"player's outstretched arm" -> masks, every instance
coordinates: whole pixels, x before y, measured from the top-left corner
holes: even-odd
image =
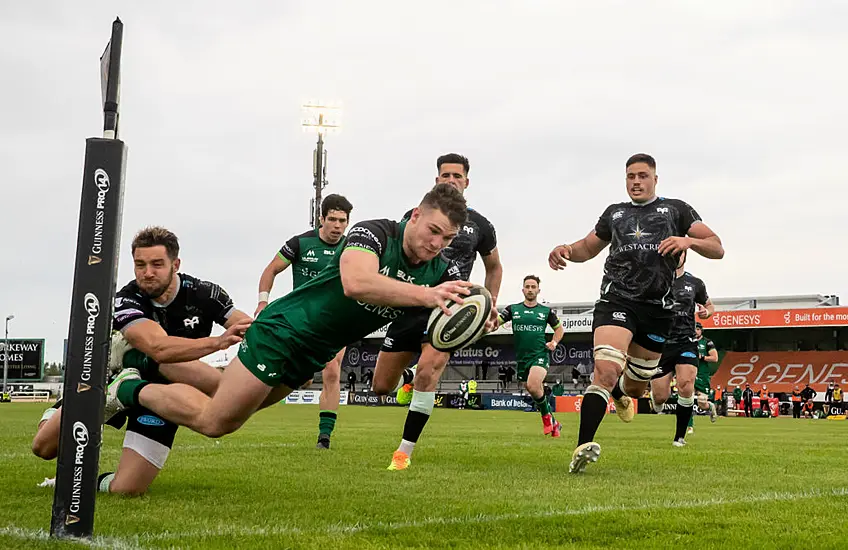
[[[124,336],[133,348],[137,349],[158,363],[172,363],[197,360],[216,351],[227,349],[231,346],[240,342],[245,331],[250,323],[244,320],[234,322],[221,336],[192,339],[169,336],[159,324],[149,319],[142,319],[127,327],[123,332]]]
[[[227,318],[224,328],[229,328],[235,325],[242,325],[247,324],[248,326],[252,323],[253,319],[246,313],[237,309],[233,309]]]
[[[560,270],[566,267],[568,261],[579,263],[587,261],[597,256],[610,242],[602,240],[593,229],[586,237],[572,244],[567,244],[556,246],[549,255],[549,264],[552,269],[556,270]]]
[[[370,304],[400,307],[441,307],[449,314],[443,304],[449,299],[462,303],[461,295],[468,295],[471,283],[463,281],[448,281],[435,287],[425,287],[399,281],[383,275],[379,273],[379,258],[375,253],[365,250],[348,248],[342,254],[340,260],[340,274],[345,296],[352,299]]]
[[[259,281],[258,298],[258,304],[254,316],[257,316],[268,304],[271,290],[276,276],[292,264],[278,253],[263,271]]]

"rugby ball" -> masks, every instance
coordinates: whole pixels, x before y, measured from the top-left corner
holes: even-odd
[[[466,347],[474,342],[482,336],[492,308],[492,299],[490,293],[485,287],[475,284],[470,289],[470,294],[463,297],[464,304],[458,304],[450,299],[445,305],[452,315],[447,315],[439,308],[434,308],[429,318],[427,326],[427,333],[429,342],[435,349],[445,352],[452,352]]]

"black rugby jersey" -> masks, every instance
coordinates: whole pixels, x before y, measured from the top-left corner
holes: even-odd
[[[601,289],[601,298],[611,295],[633,301],[659,305],[670,310],[673,304],[671,289],[680,255],[661,256],[658,251],[660,243],[667,238],[675,236],[684,237],[692,225],[701,221],[700,216],[691,206],[680,200],[659,197],[649,203],[637,204],[630,202],[614,204],[607,208],[596,223],[595,232],[599,238],[610,243],[609,255],[606,260]]]

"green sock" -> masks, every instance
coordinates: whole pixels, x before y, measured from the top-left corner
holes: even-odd
[[[334,429],[337,418],[337,413],[334,411],[319,411],[319,434],[323,434],[330,436]]]
[[[122,382],[117,391],[117,398],[126,407],[138,405],[138,395],[142,388],[150,382],[142,380],[133,380],[135,379]]]
[[[139,371],[140,375],[143,379],[150,379],[158,374],[159,364],[138,350],[132,349],[127,351],[123,358],[122,364],[123,368],[133,368]]]
[[[550,405],[549,401],[546,396],[543,395],[543,397],[539,399],[533,397],[534,402],[539,410],[541,415],[544,416],[551,413]]]
[[[694,427],[694,417],[695,415],[694,408],[693,406],[693,411],[691,416],[690,417],[688,425],[688,427]]]

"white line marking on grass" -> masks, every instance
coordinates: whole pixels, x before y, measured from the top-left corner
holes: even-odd
[[[391,531],[430,526],[481,523],[491,523],[505,521],[588,515],[598,513],[614,513],[670,509],[682,509],[776,501],[791,501],[831,496],[848,496],[848,488],[835,488],[831,490],[814,490],[795,493],[769,493],[738,498],[721,498],[674,502],[643,502],[627,506],[605,506],[593,505],[577,508],[561,510],[550,510],[524,514],[519,513],[449,517],[431,517],[408,522],[385,522],[348,524],[337,524],[318,528],[321,532],[348,535],[375,530],[386,530]],[[295,527],[274,525],[253,527],[233,525],[220,525],[199,531],[179,532],[164,532],[146,535],[139,535],[139,540],[144,541],[188,539],[203,537],[240,536],[264,536],[310,534],[314,533],[314,528],[308,531]]]
[[[823,490],[812,490],[793,493],[767,493],[736,498],[719,498],[671,502],[653,502],[643,501],[629,506],[596,505],[558,510],[548,510],[531,513],[517,513],[447,517],[430,517],[407,522],[385,522],[346,524],[334,524],[317,528],[322,533],[342,535],[352,535],[367,531],[380,530],[390,531],[442,525],[479,524],[507,521],[588,515],[599,513],[622,513],[655,510],[688,509],[726,505],[749,504],[763,502],[786,502],[823,497],[848,496],[848,487]],[[130,537],[95,536],[92,540],[74,541],[85,546],[95,548],[116,548],[120,550],[139,550],[141,543],[148,542],[217,537],[248,537],[315,534],[316,528],[306,530],[296,527],[274,525],[261,526],[219,525],[195,531],[144,533]],[[41,530],[30,530],[9,526],[0,529],[0,534],[24,540],[49,540],[49,534]]]
[[[230,444],[226,442],[218,444],[211,441],[206,444],[178,445],[174,446],[173,451],[178,453],[183,452],[205,451],[214,452],[245,449],[277,449],[285,447],[296,447],[295,443],[262,443]],[[36,456],[29,452],[17,452],[15,453],[0,453],[0,459],[15,459],[26,458]],[[101,449],[101,456],[106,455],[120,455],[122,449],[120,446],[110,447]]]
[[[42,529],[24,529],[12,526],[0,528],[0,536],[8,536],[16,539],[28,541],[47,541],[56,542],[61,541],[78,545],[88,548],[100,548],[120,550],[140,550],[143,548],[137,544],[137,537],[119,537],[95,536],[91,539],[76,539],[72,538],[64,539],[54,539],[50,537],[49,532]]]

